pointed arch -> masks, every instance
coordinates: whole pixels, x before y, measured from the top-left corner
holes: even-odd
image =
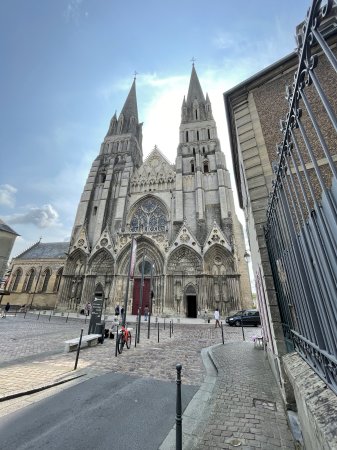
[[[142,197],[139,201],[134,204],[128,216],[128,224],[129,222],[131,232],[143,232],[147,233],[160,232],[165,232],[167,228],[167,224],[169,223],[169,213],[165,204],[158,198],[152,195],[147,195],[146,197]]]
[[[36,272],[35,268],[32,268],[26,272],[25,281],[22,290],[22,292],[26,292],[28,293],[30,292],[35,278]]]
[[[234,259],[232,254],[225,248],[218,244],[214,244],[206,252],[204,256],[205,266],[205,272],[209,274],[216,275],[226,275],[234,273]]]
[[[55,284],[54,282],[53,292],[58,292],[59,290],[60,285],[62,277],[63,271],[63,267],[61,267],[58,271],[56,275]]]
[[[176,273],[197,274],[202,273],[203,268],[201,256],[197,252],[190,248],[184,245],[180,245],[176,250],[174,250],[171,254],[167,263],[167,272],[172,274]]]
[[[97,283],[95,287],[94,293],[95,297],[103,297],[104,295],[104,289],[101,283]]]
[[[100,275],[104,276],[109,275],[109,276],[113,275],[114,271],[114,260],[110,252],[106,248],[102,248],[93,254],[88,263],[88,270],[91,275]]]
[[[42,286],[40,292],[47,292],[47,290],[50,278],[52,273],[50,268],[46,268],[42,274],[42,278],[41,283],[40,285]]]
[[[192,283],[188,283],[185,288],[185,295],[195,295],[197,294],[197,290],[196,286]]]
[[[23,272],[21,268],[20,267],[15,270],[15,271],[12,279],[10,288],[8,289],[11,291],[17,291],[18,286],[21,280],[21,279]]]
[[[72,252],[67,261],[67,263],[64,271],[64,275],[72,275],[76,274],[77,275],[84,274],[87,262],[87,256],[83,249],[78,248]]]
[[[140,273],[139,266],[141,263],[143,254],[146,253],[146,260],[154,265],[153,271],[153,275],[163,273],[164,269],[164,256],[154,241],[146,236],[142,236],[137,239],[137,252],[135,270],[135,272],[138,276]],[[116,265],[118,274],[122,274],[127,275],[128,271],[129,262],[131,246],[130,242],[123,250],[116,261]]]

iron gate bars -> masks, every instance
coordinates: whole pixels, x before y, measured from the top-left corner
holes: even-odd
[[[322,7],[322,0],[314,0],[299,35],[299,62],[292,86],[285,88],[289,109],[286,119],[281,121],[283,140],[278,147],[279,161],[268,206],[265,234],[286,342],[288,350],[295,348],[322,379],[337,393],[337,171],[335,163],[337,159],[337,98],[336,94],[337,78],[337,60],[335,55],[337,38],[337,7],[332,0],[328,0]]]

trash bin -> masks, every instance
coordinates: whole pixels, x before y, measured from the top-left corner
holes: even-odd
[[[102,345],[104,341],[104,337],[105,323],[103,320],[102,322],[98,323],[95,325],[95,329],[94,334],[100,334],[101,336],[102,337],[98,339],[99,344],[100,342]]]

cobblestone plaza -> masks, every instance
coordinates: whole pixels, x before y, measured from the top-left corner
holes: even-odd
[[[173,333],[170,338],[169,324],[161,319],[159,339],[156,324],[152,322],[149,340],[147,324],[142,322],[140,342],[135,348],[133,339],[131,348],[115,358],[115,340],[105,339],[104,345],[81,349],[78,370],[73,371],[76,353],[64,353],[64,340],[78,336],[82,327],[85,334],[88,323],[85,319],[56,316],[28,314],[26,318],[22,315],[10,315],[0,322],[0,346],[1,350],[0,369],[0,417],[85,380],[111,371],[130,374],[141,377],[151,377],[159,380],[176,381],[175,367],[178,362],[182,364],[182,387],[188,383],[202,388],[207,377],[201,354],[202,349],[207,348],[218,372],[215,384],[208,402],[208,412],[206,420],[201,420],[193,448],[203,449],[214,448],[232,448],[236,442],[240,442],[240,448],[249,449],[262,448],[270,450],[278,448],[294,448],[280,394],[263,350],[254,347],[252,337],[259,334],[260,330],[255,328],[244,328],[246,342],[243,342],[241,328],[223,327],[225,345],[222,345],[221,329],[215,329],[214,324],[202,323],[174,323]],[[52,387],[58,383],[72,379],[72,381]],[[35,390],[41,390],[37,393],[31,393]]]

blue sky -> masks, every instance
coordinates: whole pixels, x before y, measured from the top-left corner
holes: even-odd
[[[120,112],[132,82],[134,71],[137,71],[137,95],[140,121],[144,122],[143,152],[145,157],[156,145],[174,163],[176,155],[181,103],[188,89],[192,57],[196,57],[196,69],[204,91],[209,93],[222,147],[227,159],[227,167],[232,170],[226,130],[222,93],[295,49],[295,26],[303,20],[310,5],[310,0],[242,0],[238,2],[223,0],[142,0],[117,1],[112,0],[2,0],[0,4],[0,50],[2,62],[0,72],[0,131],[1,141],[0,190],[0,217],[20,235],[11,254],[15,256],[42,237],[43,242],[63,241],[69,239],[78,204],[92,161],[96,157],[114,111]]]

